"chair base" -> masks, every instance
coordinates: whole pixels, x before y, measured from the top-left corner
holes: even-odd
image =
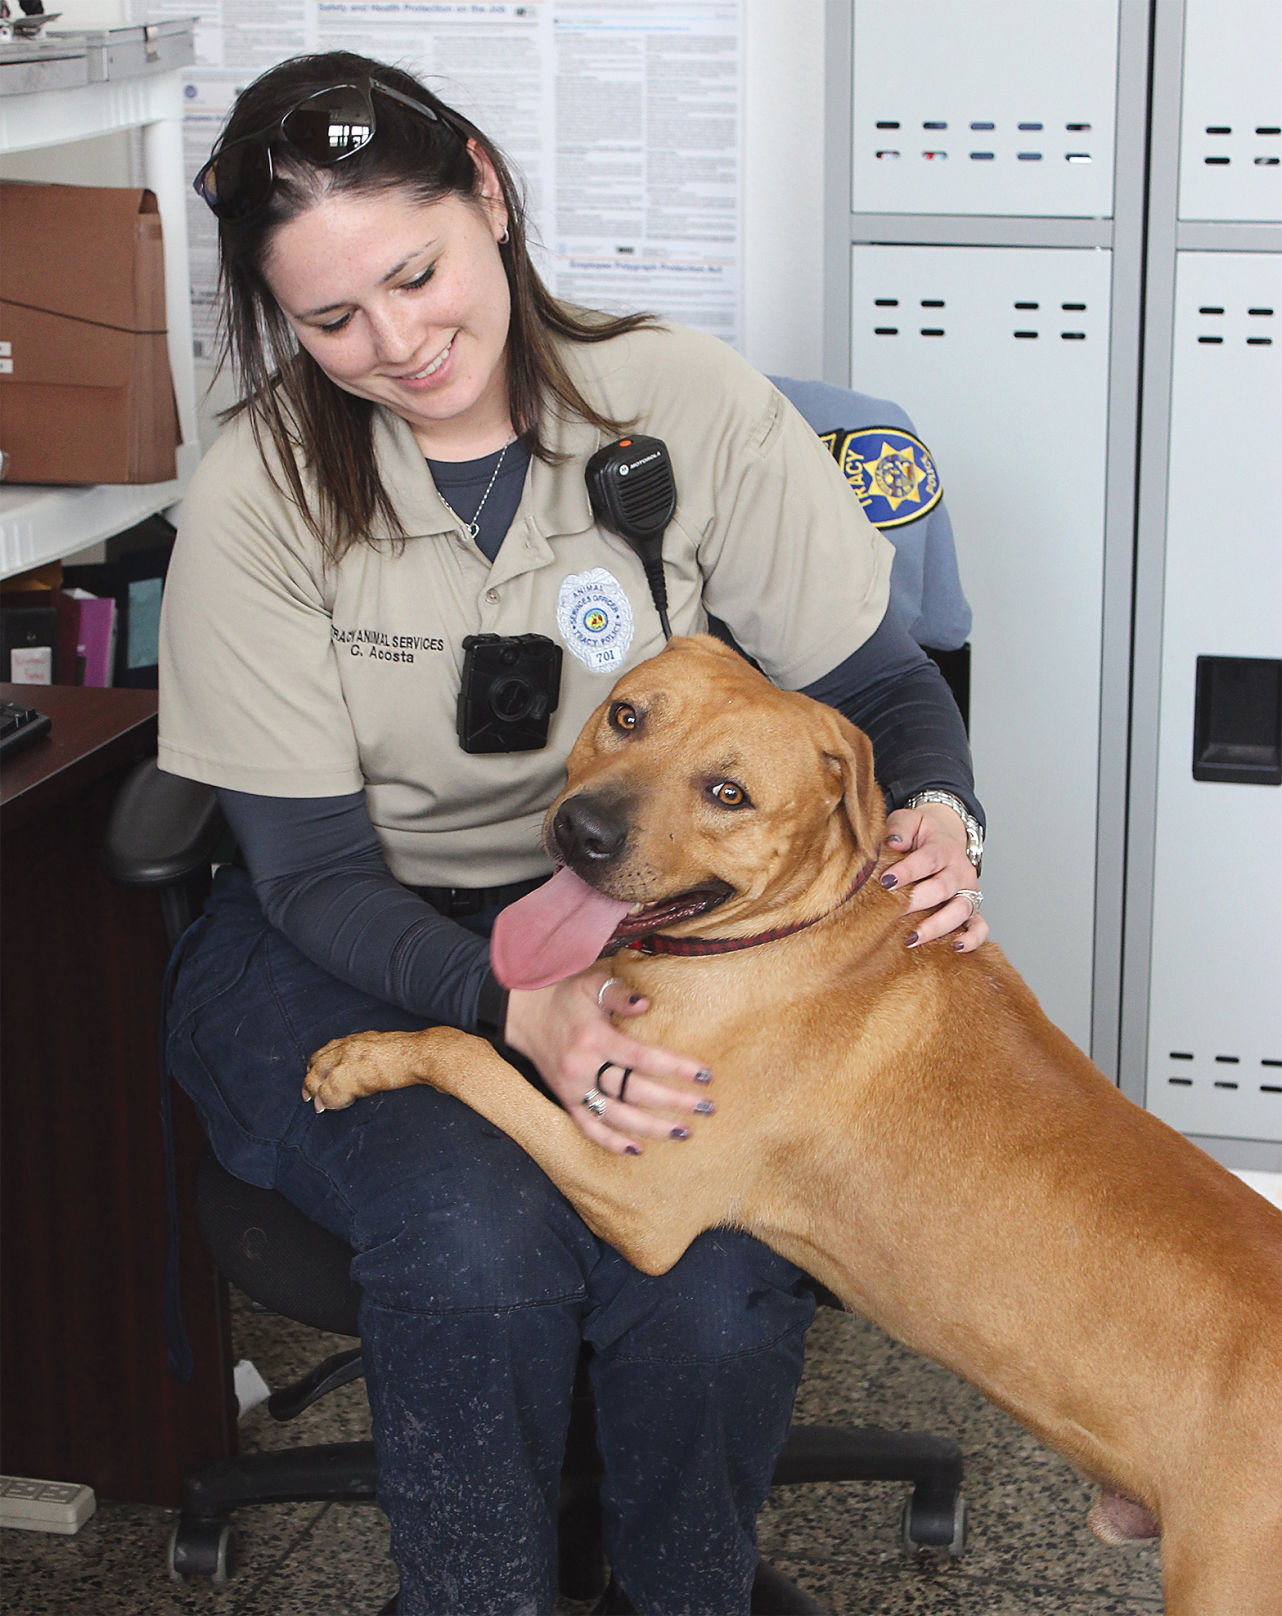
[[[374,1501],[378,1470],[372,1441],[362,1441],[252,1454],[206,1464],[183,1479],[181,1514],[170,1540],[169,1570],[176,1579],[204,1577],[223,1582],[232,1570],[230,1515],[236,1508],[252,1504],[317,1501]],[[794,1427],[775,1469],[774,1486],[826,1481],[897,1480],[914,1484],[904,1517],[904,1542],[909,1549],[933,1548],[958,1556],[964,1547],[963,1460],[956,1442],[929,1434],[815,1425]],[[606,1583],[597,1488],[600,1472],[590,1425],[590,1406],[579,1398],[572,1423],[571,1462],[564,1479],[561,1507],[559,1580],[565,1596],[583,1601],[599,1594]]]
[[[254,1504],[320,1501],[373,1501],[376,1495],[377,1464],[371,1440],[249,1454],[209,1463],[189,1473],[183,1480],[180,1517],[169,1541],[169,1572],[177,1580],[206,1576],[215,1582],[224,1582],[234,1569],[229,1516],[237,1507]]]

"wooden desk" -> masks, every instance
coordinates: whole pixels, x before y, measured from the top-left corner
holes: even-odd
[[[0,685],[0,693],[49,713],[53,730],[5,765],[0,783],[3,1018],[0,1022],[0,1218],[0,1460],[6,1473],[87,1482],[103,1497],[169,1505],[177,1502],[179,1478],[193,1463],[234,1452],[234,1404],[224,1292],[203,1250],[192,1209],[191,1176],[203,1146],[198,1126],[182,1095],[176,1095],[184,1319],[196,1361],[193,1379],[184,1386],[167,1371],[163,1290],[167,1231],[158,1078],[159,991],[167,950],[156,897],[119,888],[99,868],[99,851],[113,794],[130,767],[156,749],[156,692]]]

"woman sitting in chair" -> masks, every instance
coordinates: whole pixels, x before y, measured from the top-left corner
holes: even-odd
[[[583,475],[591,454],[626,431],[662,437],[672,454],[679,504],[662,546],[672,629],[695,633],[715,614],[775,681],[836,703],[873,736],[921,943],[946,935],[965,950],[985,939],[967,848],[979,820],[963,726],[941,680],[887,609],[890,545],[869,525],[828,453],[775,389],[720,342],[641,316],[610,318],[555,301],[532,268],[518,190],[492,141],[402,71],[343,53],[286,61],[245,90],[196,186],[218,217],[226,333],[243,398],[188,490],[166,592],[161,673],[161,766],[215,785],[247,866],[221,870],[207,911],[185,942],[169,1023],[169,1059],[229,1171],[277,1190],[355,1247],[368,1389],[403,1616],[551,1611],[558,1479],[577,1359],[590,1342],[612,1586],[609,1610],[747,1613],[757,1567],[754,1524],[787,1430],[814,1301],[802,1273],[733,1230],[707,1234],[667,1276],[643,1277],[600,1243],[518,1147],[453,1099],[416,1086],[320,1116],[299,1099],[308,1055],[342,1033],[445,1022],[504,1041],[603,1151],[642,1151],[651,1140],[715,1125],[716,1084],[697,1056],[644,1045],[627,1028],[642,1011],[600,965],[545,990],[504,993],[489,970],[488,930],[498,909],[548,876],[538,829],[578,730],[622,669],[659,651],[664,636],[638,555],[594,516]],[[459,689],[477,674],[466,637],[531,635],[507,647],[549,684],[547,733],[459,733]],[[814,1609],[779,1581],[769,1609]],[[693,1085],[679,1123],[667,1079]]]

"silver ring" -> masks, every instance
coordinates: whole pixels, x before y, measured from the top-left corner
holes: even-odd
[[[970,905],[971,913],[971,918],[978,914],[982,906],[983,896],[982,892],[972,889],[958,889],[955,896],[967,899]]]
[[[606,1110],[607,1098],[598,1088],[594,1087],[584,1095],[581,1103],[598,1118],[602,1118]]]
[[[609,987],[614,984],[617,979],[610,977],[602,984],[597,996],[597,1004],[599,1009],[604,1009],[603,1000],[604,996]]]

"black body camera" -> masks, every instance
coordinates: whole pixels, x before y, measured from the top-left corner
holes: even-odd
[[[463,750],[470,753],[502,753],[542,749],[547,743],[550,717],[559,703],[562,648],[545,635],[531,633],[517,636],[469,635],[462,642],[465,654],[457,717],[457,733]]]

